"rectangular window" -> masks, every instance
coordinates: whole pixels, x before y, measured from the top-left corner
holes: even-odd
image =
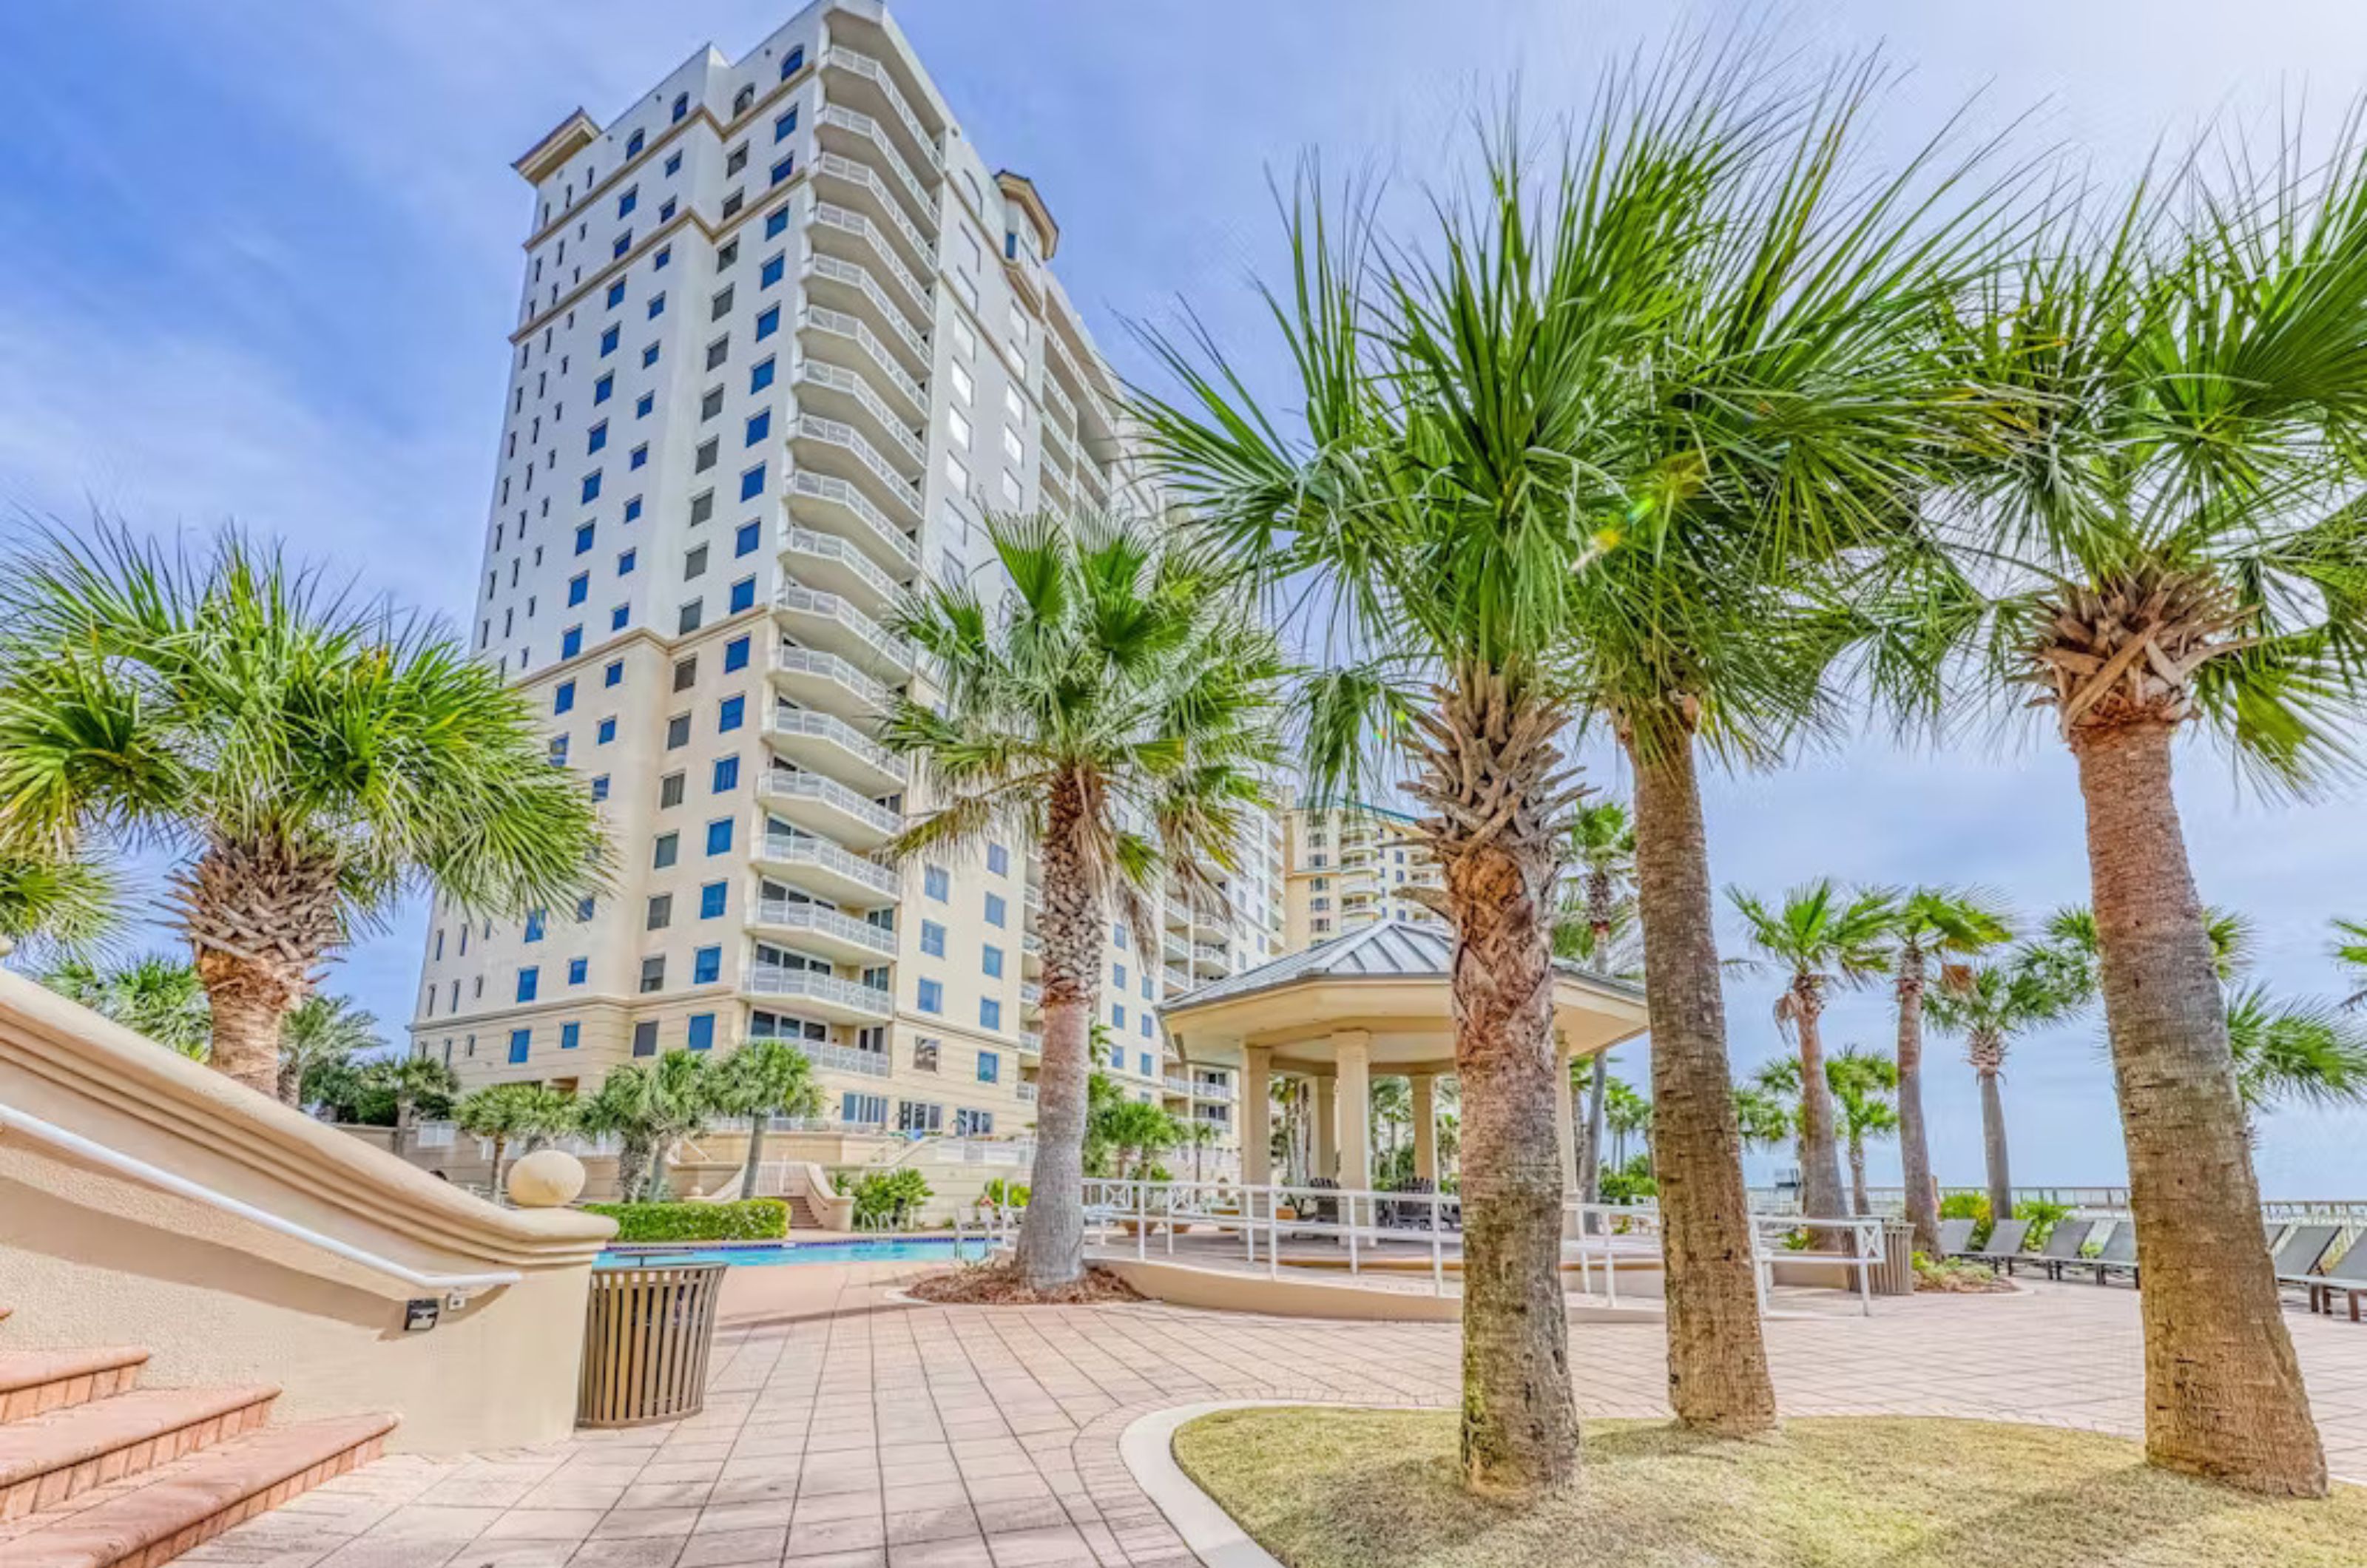
[[[984,901],[984,915],[988,923],[998,928],[1003,928],[1007,922],[1007,905],[1002,896],[988,892]]]
[[[559,684],[554,694],[553,715],[562,715],[571,711],[574,704],[575,685],[572,679]]]
[[[603,421],[592,427],[587,435],[587,455],[597,452],[605,448],[607,441],[608,428],[606,422]]]
[[[980,1006],[980,1022],[981,1027],[991,1030],[1000,1030],[1002,1026],[1002,1004],[1000,1000],[989,998],[981,999]]]
[[[628,549],[619,553],[617,559],[616,570],[617,575],[620,577],[631,575],[637,566],[637,550]]]
[[[1147,1010],[1138,1018],[1139,1032],[1144,1039],[1153,1038],[1154,1028],[1152,1016]]]
[[[767,239],[776,237],[786,231],[788,221],[788,209],[785,206],[768,214],[765,220],[764,234]]]
[[[750,389],[751,393],[761,391],[773,384],[775,378],[775,360],[769,357],[752,368]]]
[[[755,599],[755,579],[752,576],[734,582],[729,590],[728,604],[728,613],[735,614],[753,608]]]
[[[614,384],[613,373],[602,375],[595,383],[595,395],[594,400],[595,406],[606,402],[613,395]]]
[[[572,659],[581,653],[583,638],[583,627],[579,625],[565,629],[562,633],[561,649],[562,659]]]
[[[659,931],[667,929],[671,926],[672,897],[669,893],[649,897],[645,908],[645,931]]]
[[[710,793],[720,794],[728,793],[736,788],[739,768],[739,757],[733,756],[719,759],[713,765]]]
[[[1152,1076],[1152,1058],[1148,1053],[1138,1054],[1138,1070],[1144,1077]]]
[[[641,366],[645,368],[655,367],[661,356],[660,344],[653,342],[645,347],[641,356]]]
[[[990,977],[1000,978],[1003,974],[1004,954],[1002,949],[992,945],[984,945],[981,951],[981,962],[983,973]]]
[[[612,245],[612,259],[623,257],[630,249],[632,242],[632,231],[629,230],[617,235]]]
[[[645,393],[635,401],[635,416],[637,420],[648,417],[654,412],[654,393]]]
[[[1008,875],[1008,852],[1005,846],[998,843],[989,843],[987,853],[987,863],[990,873],[998,875]]]
[[[983,1083],[999,1083],[999,1054],[992,1052],[980,1051],[977,1058],[977,1080]]]
[[[925,955],[942,958],[946,954],[946,929],[938,922],[923,919],[921,924],[921,949]]]
[[[607,745],[614,741],[617,732],[617,719],[612,716],[600,720],[597,726],[595,735],[595,744]]]
[[[608,775],[600,775],[591,780],[591,797],[594,802],[602,802],[609,798],[610,789],[610,781]]]
[[[764,262],[760,268],[760,288],[769,288],[779,283],[785,275],[785,254],[776,254]]]
[[[620,329],[613,323],[603,332],[599,340],[599,352],[603,357],[614,353],[619,345]]]
[[[721,700],[719,710],[719,732],[727,733],[736,730],[742,727],[744,721],[745,698],[740,694]]]
[[[690,737],[690,716],[686,714],[671,716],[668,721],[666,746],[668,750],[677,749],[687,744]]]
[[[611,631],[620,631],[627,628],[629,624],[630,615],[629,605],[620,604],[612,607],[611,617]]]
[[[509,1038],[508,1061],[511,1065],[524,1064],[529,1060],[531,1031],[528,1027],[511,1031]]]
[[[677,772],[661,777],[660,809],[668,809],[682,804],[685,796],[686,782],[685,773]],[[687,723],[686,716],[683,722]]]
[[[522,1003],[531,1002],[537,999],[538,982],[538,968],[535,966],[525,966],[518,969],[515,986],[515,1001]]]
[[[583,478],[581,488],[581,502],[587,504],[597,499],[601,491],[602,473],[596,470]]]
[[[657,1048],[657,1024],[655,1021],[642,1021],[635,1023],[632,1039],[632,1055],[637,1057],[655,1055]]]
[[[542,941],[547,921],[547,910],[538,908],[528,911],[524,923],[523,940],[528,943]]]
[[[781,312],[779,305],[770,306],[757,317],[755,324],[755,340],[761,342],[772,335],[778,330]]]
[[[1113,977],[1115,986],[1121,990],[1126,988],[1127,982],[1127,975],[1126,967],[1123,964],[1113,964]]]
[[[653,842],[652,867],[658,870],[667,869],[678,863],[679,835],[674,832],[667,832],[657,837]]]
[[[730,852],[733,841],[733,819],[726,818],[708,823],[706,833],[706,852],[710,856]]]
[[[754,552],[761,547],[761,523],[751,521],[741,525],[735,532],[734,544],[734,558],[743,557]]]
[[[769,434],[771,412],[767,410],[760,412],[746,421],[743,446],[753,446],[764,440]]]
[[[611,283],[606,297],[606,308],[614,309],[622,303],[625,298],[627,287],[625,281],[620,280]]]
[[[740,499],[743,501],[754,500],[762,494],[764,489],[765,465],[760,464],[743,473],[741,479]]]
[[[949,898],[950,877],[946,868],[927,864],[924,868],[924,892],[929,898],[940,902],[945,902]]]
[[[775,139],[776,142],[787,138],[796,130],[798,122],[798,108],[793,105],[786,113],[776,117],[774,122]]]
[[[580,556],[591,552],[596,537],[596,525],[587,523],[578,526],[575,532],[573,554]]]
[[[697,630],[703,622],[703,600],[694,600],[684,604],[678,608],[677,624],[678,635],[687,635]]]
[[[710,945],[695,949],[693,983],[701,984],[714,983],[719,976],[721,950],[719,946]]]
[[[663,990],[664,984],[665,960],[662,954],[645,958],[642,963],[639,989],[644,995]]]
[[[773,164],[768,174],[771,185],[777,185],[787,179],[793,172],[794,164],[794,153]]]
[[[644,443],[635,446],[629,457],[629,470],[636,470],[645,467],[648,459],[648,445]],[[640,500],[637,497],[628,502],[626,521],[632,521],[640,514]]]
[[[751,640],[746,635],[730,641],[725,647],[723,669],[727,673],[745,668],[749,662],[751,654]]]
[[[686,1042],[688,1049],[702,1052],[711,1050],[714,1043],[715,1014],[711,1013],[692,1014],[687,1021]]]
[[[663,291],[652,296],[648,302],[646,315],[648,319],[654,320],[662,315],[665,308],[666,297]]]
[[[567,983],[572,987],[584,985],[588,978],[588,958],[578,957],[569,960],[567,974]]]
[[[569,580],[566,594],[566,605],[571,607],[583,604],[588,596],[588,573],[579,573]]]
[[[942,984],[936,980],[924,978],[918,981],[917,998],[918,1011],[930,1014],[942,1014],[943,1008]]]
[[[576,1050],[581,1044],[581,1027],[579,1022],[571,1021],[563,1023],[561,1028],[560,1048],[563,1050]]]

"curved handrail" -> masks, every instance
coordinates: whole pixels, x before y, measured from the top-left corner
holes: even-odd
[[[524,1275],[515,1270],[470,1274],[437,1274],[422,1271],[318,1232],[58,1126],[10,1106],[0,1104],[0,1132],[15,1131],[96,1164],[212,1207],[424,1290],[461,1294],[519,1283]]]

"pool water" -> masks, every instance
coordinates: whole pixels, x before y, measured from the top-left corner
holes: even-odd
[[[987,1244],[981,1239],[957,1240],[948,1236],[878,1238],[836,1242],[770,1244],[601,1253],[596,1266],[609,1268],[722,1264],[757,1267],[865,1262],[976,1260],[985,1255]]]

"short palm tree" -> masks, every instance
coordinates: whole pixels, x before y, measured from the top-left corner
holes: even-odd
[[[46,987],[181,1055],[198,1061],[207,1060],[211,1029],[207,996],[193,965],[182,959],[152,953],[122,964],[101,967],[83,959],[71,959],[51,968],[41,976]]]
[[[824,1102],[809,1057],[795,1046],[777,1039],[757,1039],[743,1043],[724,1059],[715,1076],[714,1102],[719,1111],[752,1119],[740,1194],[744,1199],[754,1198],[768,1122],[773,1116],[810,1117],[821,1115]]]
[[[2336,939],[2331,945],[2332,954],[2356,983],[2367,982],[2367,922],[2338,919],[2332,922]],[[2367,1001],[2367,984],[2360,984],[2341,1003],[2346,1010],[2355,1010]]]
[[[1916,1233],[1915,1247],[1929,1257],[1940,1256],[1938,1199],[1922,1107],[1921,1078],[1924,1004],[1933,960],[1946,969],[2012,940],[2011,919],[2002,906],[1982,890],[1919,886],[1904,894],[1896,904],[1889,935],[1893,947],[1897,1021],[1896,1054],[1896,1107],[1907,1215]]]
[[[1829,1083],[1839,1112],[1851,1183],[1852,1214],[1862,1217],[1873,1213],[1867,1187],[1864,1144],[1868,1138],[1897,1132],[1900,1119],[1891,1098],[1897,1092],[1899,1076],[1897,1065],[1889,1058],[1850,1046],[1828,1058],[1826,1063]]]
[[[618,1138],[617,1200],[626,1202],[663,1198],[666,1189],[666,1161],[676,1141],[705,1130],[714,1111],[714,1073],[708,1055],[676,1048],[648,1063],[633,1062],[612,1068],[594,1095],[580,1103],[578,1127],[587,1134]]]
[[[1648,1154],[1651,1149],[1655,1120],[1653,1101],[1623,1080],[1610,1078],[1606,1094],[1606,1124],[1613,1141],[1614,1165],[1624,1168],[1629,1160],[1628,1139],[1636,1137]]]
[[[2024,947],[1992,964],[1958,968],[1925,999],[1931,1022],[1942,1031],[1965,1037],[1968,1061],[1976,1074],[1982,1104],[1986,1170],[1992,1215],[2005,1217],[2012,1213],[2010,1168],[2001,1090],[2002,1071],[2010,1044],[2019,1034],[2069,1018],[2086,1005],[2090,994],[2087,987],[2044,953]]]
[[[1581,805],[1572,818],[1569,860],[1578,874],[1577,900],[1567,915],[1584,921],[1584,961],[1598,974],[1614,974],[1616,940],[1623,929],[1634,926],[1635,835],[1631,817],[1623,803],[1604,799]],[[1578,1169],[1579,1190],[1586,1201],[1600,1201],[1600,1174],[1607,1073],[1607,1053],[1596,1053],[1591,1064]],[[1557,955],[1577,956],[1577,953],[1564,953],[1559,930],[1556,931]],[[1635,976],[1640,979],[1640,953]]]
[[[308,1077],[341,1067],[357,1055],[382,1047],[374,1015],[356,1006],[348,998],[314,992],[289,1011],[281,1021],[277,1082],[278,1098],[291,1108],[304,1102],[303,1089]]]
[[[1821,1021],[1829,987],[1861,986],[1888,970],[1887,940],[1896,918],[1897,896],[1878,889],[1843,895],[1829,879],[1820,879],[1787,892],[1780,905],[1771,906],[1737,888],[1728,897],[1746,923],[1746,939],[1760,956],[1749,963],[1781,973],[1786,982],[1774,1009],[1777,1024],[1796,1041],[1802,1082],[1800,1149],[1803,1213],[1815,1218],[1839,1217],[1845,1213],[1834,1109],[1822,1044]],[[1818,1234],[1821,1245],[1845,1245],[1847,1237],[1835,1231]]]
[[[163,844],[179,856],[169,899],[211,1004],[213,1066],[262,1093],[277,1093],[280,1020],[311,991],[323,960],[427,881],[465,908],[513,912],[572,897],[597,877],[602,831],[583,781],[550,765],[527,698],[430,623],[408,622],[329,590],[320,576],[232,534],[202,562],[105,527],[88,543],[55,537],[0,575],[0,843],[61,855],[81,842]]]
[[[78,954],[114,929],[118,891],[106,869],[90,862],[61,857],[0,853],[0,958],[28,942],[43,942],[62,954]]]
[[[377,1058],[367,1064],[357,1076],[360,1088],[390,1096],[395,1111],[390,1137],[390,1151],[399,1158],[407,1153],[410,1135],[423,1115],[431,1118],[450,1114],[459,1093],[458,1077],[442,1061],[420,1054]]]
[[[1087,1110],[1088,1041],[1102,977],[1101,954],[1114,914],[1142,942],[1156,941],[1151,901],[1172,880],[1195,897],[1216,899],[1215,874],[1232,868],[1278,753],[1270,727],[1281,655],[1218,562],[1140,518],[995,518],[986,530],[1010,592],[998,608],[968,583],[928,587],[907,601],[895,616],[896,629],[935,661],[937,696],[895,698],[879,730],[883,745],[915,761],[926,805],[891,848],[900,858],[970,850],[991,836],[1035,844],[1042,859],[1043,1025],[1031,1196],[1016,1247],[1018,1272],[1031,1290],[1054,1291],[1080,1278],[1083,1267],[1082,1152]]]
[[[491,1085],[468,1094],[454,1110],[454,1122],[460,1131],[492,1142],[491,1186],[497,1200],[504,1190],[506,1151],[512,1142],[524,1142],[531,1148],[545,1141],[576,1130],[579,1107],[574,1098],[536,1082]]]

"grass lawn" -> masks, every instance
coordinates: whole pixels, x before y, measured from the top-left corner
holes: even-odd
[[[1456,1417],[1452,1414],[1277,1408],[1217,1413],[1179,1430],[1172,1450],[1183,1468],[1288,1568],[1918,1568],[1993,1563],[2017,1568],[2092,1568],[2096,1564],[2301,1567],[2367,1563],[2367,1489],[2341,1488],[2326,1503],[2272,1503],[2144,1469],[2136,1444],[2094,1434],[2044,1427],[1922,1418],[1796,1419],[1772,1439],[1728,1443],[1692,1437],[1662,1423],[1589,1422],[1580,1480],[1529,1511],[1480,1503],[1461,1492],[1455,1476]]]

